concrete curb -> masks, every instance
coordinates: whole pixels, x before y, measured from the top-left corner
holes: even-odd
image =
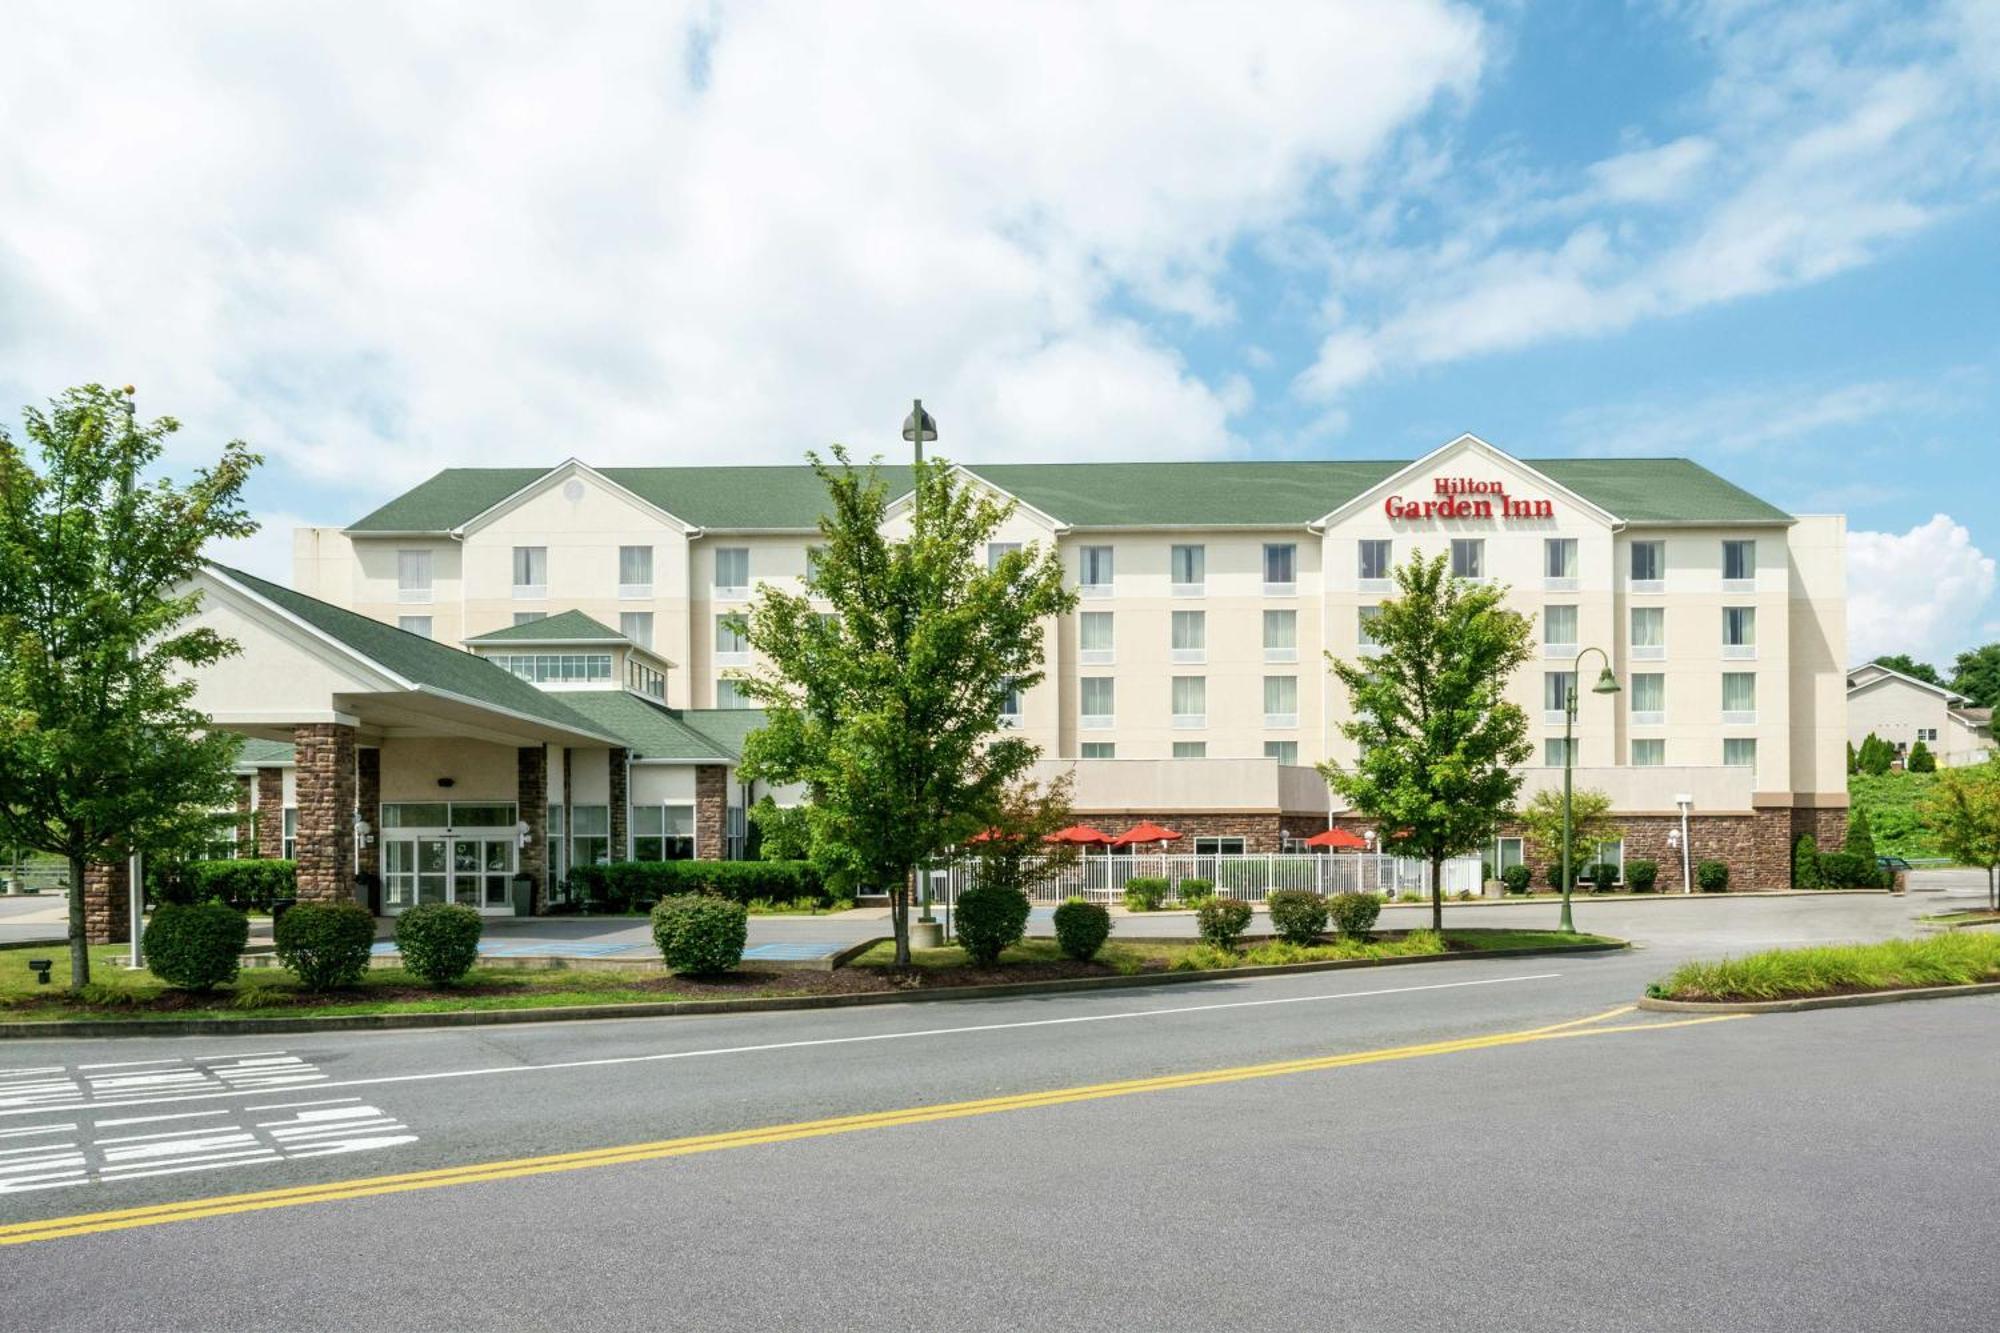
[[[1071,978],[918,991],[509,1009],[283,1018],[254,1018],[122,1020],[60,1020],[44,1022],[0,1022],[0,1041],[90,1037],[118,1038],[138,1036],[218,1036],[392,1030],[846,1008],[873,1005],[1019,997],[1333,971],[1490,959],[1525,958],[1618,952],[1631,948],[1627,941],[1550,948],[1510,949],[1399,958],[1331,960],[1322,962],[1145,975]]]
[[[1939,999],[1961,996],[2000,993],[2000,983],[1980,983],[1968,985],[1931,987],[1755,1002],[1726,1002],[1680,1001],[1648,997],[1639,999],[1638,1007],[1645,1010],[1678,1013],[1784,1013],[1826,1008],[1856,1007],[1898,1002]]]

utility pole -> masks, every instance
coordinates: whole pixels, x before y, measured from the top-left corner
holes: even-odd
[[[129,937],[128,966],[135,971],[143,966],[141,939],[144,904],[143,873],[143,854],[135,848],[128,859],[128,927]],[[128,449],[135,430],[135,387],[129,384],[123,387],[121,398],[126,442]],[[127,465],[121,471],[121,496],[129,503],[135,489],[135,479],[128,455]]]

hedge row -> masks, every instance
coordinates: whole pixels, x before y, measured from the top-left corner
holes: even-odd
[[[242,909],[270,910],[274,902],[296,898],[296,864],[293,860],[244,858],[240,859],[194,862],[165,870],[152,880],[156,897],[161,903],[186,904],[220,900]]]
[[[573,868],[568,877],[569,889],[593,910],[623,911],[646,910],[663,898],[690,895],[715,896],[746,904],[757,898],[791,902],[805,897],[823,902],[831,900],[819,871],[812,863],[803,861],[719,861],[683,860],[666,862],[622,862]]]

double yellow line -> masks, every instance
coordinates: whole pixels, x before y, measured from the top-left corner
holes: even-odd
[[[1658,1030],[1733,1020],[1747,1015],[1734,1014],[1652,1023],[1592,1026],[1633,1011],[1630,1005],[1605,1013],[1537,1029],[1369,1051],[1114,1082],[639,1143],[610,1148],[506,1160],[77,1215],[0,1226],[0,1245],[13,1245],[271,1209],[488,1182],[698,1154],[1146,1093],[1169,1091],[1584,1036]]]

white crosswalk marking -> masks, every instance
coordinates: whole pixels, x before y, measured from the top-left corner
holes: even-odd
[[[284,1052],[263,1052],[237,1055],[112,1062],[67,1067],[49,1066],[0,1071],[0,1110],[68,1110],[141,1101],[165,1095],[193,1093],[279,1091],[325,1081],[328,1075],[309,1062]]]

